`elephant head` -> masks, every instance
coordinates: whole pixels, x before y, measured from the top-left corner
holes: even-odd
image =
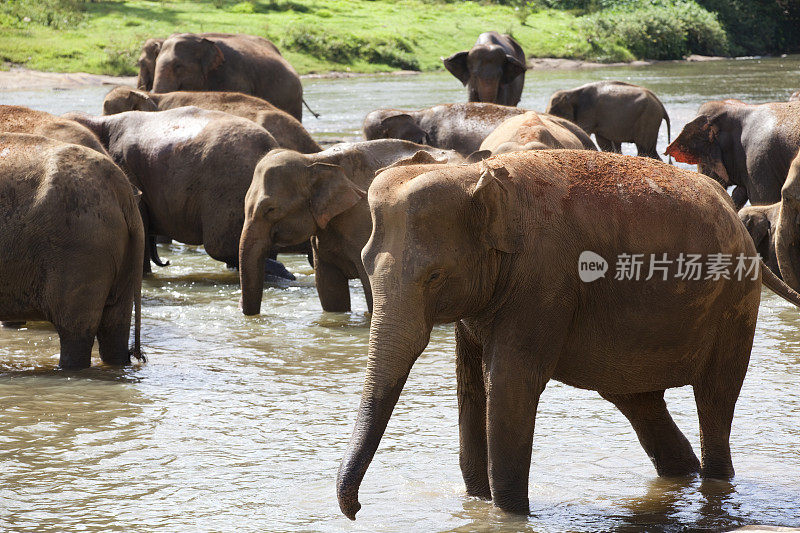
[[[476,44],[472,49],[454,54],[447,58],[443,58],[444,67],[450,72],[470,90],[470,101],[497,103],[500,86],[511,83],[514,79],[525,72],[526,66],[516,58],[508,54],[501,46],[494,44]]]
[[[370,329],[369,354],[364,385],[354,430],[338,473],[337,494],[341,511],[352,520],[360,507],[358,496],[359,486],[374,455],[412,366],[427,344],[434,324],[447,323],[478,312],[490,303],[506,254],[521,251],[522,235],[518,201],[506,169],[488,166],[497,162],[488,161],[469,165],[418,165],[391,167],[378,175],[369,188],[369,202],[373,223],[372,234],[361,255],[374,293],[374,305]]]
[[[172,92],[182,90],[193,91],[206,89],[208,78],[211,72],[220,67],[225,61],[222,51],[217,44],[210,40],[200,36],[191,34],[184,34],[170,37],[163,44],[156,60],[153,88],[153,92],[158,93]]]
[[[547,106],[546,113],[563,118],[572,122],[576,122],[576,110],[578,103],[578,93],[574,91],[559,90],[552,95]]]
[[[775,237],[775,246],[780,272],[785,282],[795,290],[800,289],[800,153],[797,154],[792,163],[781,193],[780,209]]]
[[[714,116],[702,113],[686,125],[676,139],[667,148],[664,154],[670,156],[679,162],[698,165],[699,172],[713,178],[723,186],[727,187],[733,184],[723,161],[721,144],[720,143],[721,129]]]
[[[338,165],[315,161],[312,157],[290,150],[279,149],[271,151],[261,159],[254,172],[254,177],[245,199],[245,220],[239,246],[240,279],[242,292],[241,308],[245,315],[259,314],[263,288],[264,260],[271,247],[296,245],[306,241],[320,229],[324,229],[331,219],[356,205],[367,194],[346,177],[344,169]]]
[[[148,91],[152,90],[155,73],[155,66],[157,57],[161,49],[164,39],[147,39],[144,44],[138,60],[139,73],[137,83],[137,88],[143,90]]]
[[[106,96],[103,102],[103,115],[110,115],[130,111],[146,111],[151,112],[158,111],[158,106],[146,92],[132,89],[128,87],[118,86],[111,90]]]
[[[389,116],[381,120],[378,129],[378,138],[390,138],[406,140],[419,144],[430,144],[428,133],[419,126],[410,115],[404,113]]]

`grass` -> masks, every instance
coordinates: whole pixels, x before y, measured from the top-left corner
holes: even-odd
[[[394,70],[401,68],[428,71],[442,68],[440,57],[471,47],[479,33],[492,29],[514,34],[529,56],[591,59],[595,57],[592,47],[582,35],[576,16],[568,11],[542,10],[530,15],[523,25],[512,7],[473,2],[433,3],[420,0],[258,0],[252,1],[224,0],[193,1],[185,0],[103,0],[80,3],[70,0],[65,8],[77,6],[76,17],[48,22],[32,17],[27,21],[22,20],[26,9],[40,9],[42,0],[13,0],[0,8],[0,62],[19,64],[38,70],[70,72],[79,71],[116,75],[135,74],[140,45],[147,37],[165,37],[174,32],[217,32],[246,33],[264,36],[275,42],[299,73],[338,71],[373,72]],[[46,0],[54,4],[68,0]],[[17,8],[7,15],[8,6]]]

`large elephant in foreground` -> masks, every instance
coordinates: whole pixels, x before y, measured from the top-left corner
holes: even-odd
[[[299,77],[294,69],[283,57],[273,43],[264,38],[250,35],[209,33],[199,34],[184,33],[172,35],[163,42],[156,59],[152,92],[163,93],[178,91],[233,91],[253,95],[264,99],[302,121],[302,102],[303,90]]]
[[[436,149],[401,140],[387,139],[340,144],[316,154],[305,155],[289,150],[273,150],[259,162],[245,200],[245,219],[240,246],[240,273],[242,293],[242,309],[245,315],[259,314],[262,301],[264,261],[267,251],[276,246],[295,246],[311,240],[314,257],[315,281],[322,307],[326,311],[342,312],[350,310],[349,279],[359,279],[363,287],[369,310],[372,311],[372,292],[361,259],[361,250],[368,240],[372,225],[365,197],[368,188],[378,170],[391,165],[401,159],[415,156],[418,160],[460,161],[461,157],[456,152]]]
[[[142,191],[142,209],[146,232],[164,236],[186,244],[203,245],[210,256],[232,267],[238,266],[238,245],[244,219],[244,198],[252,180],[254,169],[261,158],[278,144],[266,130],[251,121],[225,113],[192,107],[183,107],[156,113],[134,111],[100,117],[78,114],[68,115],[96,133],[113,158],[127,173],[133,184]],[[149,271],[149,259],[144,270]]]
[[[512,36],[493,31],[480,34],[475,44],[470,50],[458,52],[443,60],[445,68],[459,80],[468,89],[468,102],[480,102],[514,106],[519,103],[523,89],[526,67],[526,60],[524,52],[519,44]]]
[[[595,134],[599,146],[603,151],[621,152],[621,143],[630,142],[636,144],[638,155],[660,159],[656,146],[660,127],[662,120],[666,121],[668,136],[670,138],[670,119],[662,103],[653,92],[643,87],[619,81],[599,81],[586,84],[573,89],[556,91],[551,97],[546,112],[574,122],[589,134]]]
[[[60,366],[68,370],[90,367],[92,347],[97,336],[101,360],[107,364],[122,365],[129,363],[131,354],[140,359],[140,307],[144,233],[133,188],[118,167],[107,157],[85,147],[35,135],[2,133],[0,139],[0,249],[0,321],[46,320],[54,324],[60,340]],[[132,311],[135,306],[135,342],[132,352],[128,347]]]
[[[749,105],[736,100],[706,102],[700,107],[697,117],[688,123],[665,151],[679,162],[698,165],[699,172],[712,177],[726,187],[736,185],[734,199],[738,210],[749,200],[753,205],[763,205],[775,203],[781,199],[781,191],[793,158],[800,148],[800,102]]]
[[[341,511],[352,520],[359,509],[358,491],[414,362],[428,344],[433,325],[456,322],[456,363],[460,437],[460,463],[468,494],[491,500],[501,509],[518,513],[528,513],[528,482],[536,411],[540,395],[550,379],[598,392],[626,415],[660,476],[700,475],[728,479],[734,474],[729,444],[734,407],[747,369],[758,312],[762,282],[798,306],[800,297],[766,269],[760,269],[754,246],[723,188],[707,177],[648,159],[590,151],[551,150],[506,153],[472,165],[415,165],[387,169],[372,182],[368,197],[374,228],[361,255],[375,296],[365,381],[354,430],[338,472],[337,491]],[[702,462],[673,421],[664,402],[664,389],[693,385],[701,430]],[[676,260],[686,254],[741,254],[748,270],[729,279],[682,278]],[[649,280],[624,266],[619,280],[613,262],[620,254],[663,260],[665,253],[672,263]]]
[[[524,114],[510,117],[494,130],[482,143],[480,149],[496,154],[526,150],[557,149],[580,149],[597,150],[591,138],[580,128],[559,117],[529,111]]]
[[[108,155],[106,151],[95,134],[84,126],[74,121],[22,106],[0,105],[0,132],[15,133],[24,133],[46,137],[69,143],[76,144],[90,148],[104,155]]]
[[[220,111],[251,120],[269,131],[281,147],[308,153],[318,152],[322,150],[298,120],[263,99],[237,92],[179,91],[162,94],[142,91],[122,86],[110,90],[103,102],[103,115],[109,115],[129,111],[155,111],[173,109],[186,106],[194,106],[205,109]]]
[[[427,144],[438,148],[454,150],[466,156],[478,150],[486,137],[508,118],[525,113],[524,109],[514,107],[483,103],[460,103],[458,104],[443,104],[415,111],[407,111],[395,109],[380,109],[370,112],[365,118],[363,124],[364,137],[368,140],[387,138],[401,139],[421,144]]]

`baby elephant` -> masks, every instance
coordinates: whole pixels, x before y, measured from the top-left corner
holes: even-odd
[[[781,278],[775,245],[775,235],[778,225],[781,201],[770,205],[748,206],[739,210],[739,218],[745,226],[754,242],[757,251],[768,267],[777,276]]]
[[[594,133],[600,149],[604,151],[621,152],[621,143],[627,142],[635,143],[639,156],[645,156],[660,160],[656,147],[661,120],[665,120],[667,125],[668,140],[670,136],[670,122],[669,117],[661,101],[648,89],[627,83],[616,81],[597,81],[573,89],[558,91],[551,96],[546,112],[574,122],[590,135]]]
[[[460,161],[461,157],[456,152],[436,149],[401,140],[388,139],[340,144],[316,154],[305,155],[289,150],[273,150],[259,162],[245,200],[245,219],[239,251],[242,294],[242,309],[245,315],[259,314],[263,288],[263,262],[266,251],[275,246],[293,246],[311,240],[314,257],[315,279],[322,308],[327,311],[341,312],[350,310],[349,279],[361,279],[370,312],[372,308],[372,295],[368,279],[361,260],[361,250],[369,237],[372,226],[364,195],[378,170],[413,155],[417,161]]]
[[[287,148],[304,153],[318,152],[322,150],[298,120],[289,114],[260,98],[236,92],[190,91],[180,91],[161,94],[135,90],[128,87],[120,86],[111,90],[106,96],[103,103],[103,115],[110,115],[128,111],[161,111],[187,106],[194,106],[204,109],[223,112],[251,120],[270,132],[281,147]]]
[[[516,151],[550,149],[579,149],[597,150],[591,138],[581,129],[565,119],[532,111],[520,115],[511,117],[504,122],[482,142],[480,149],[496,154]]]
[[[90,367],[92,346],[97,336],[101,360],[107,364],[122,365],[129,363],[131,355],[141,359],[140,340],[140,304],[144,237],[142,223],[133,189],[123,173],[109,158],[85,147],[33,135],[2,133],[0,137],[0,218],[3,222],[0,242],[0,321],[46,320],[54,324],[60,339],[60,366],[68,370]],[[131,353],[128,348],[132,309],[135,305],[135,343]]]
[[[443,59],[445,68],[468,88],[468,102],[484,102],[512,106],[516,106],[520,100],[523,88],[526,68],[525,54],[515,39],[509,35],[491,31],[479,35],[476,44],[468,51],[462,51]]]

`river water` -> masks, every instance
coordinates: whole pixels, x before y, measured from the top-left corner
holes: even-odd
[[[488,531],[717,531],[752,523],[800,525],[800,312],[765,289],[749,372],[737,406],[731,443],[737,475],[732,483],[659,479],[624,417],[596,394],[550,382],[539,406],[530,481],[531,517],[519,518],[504,514],[485,502],[466,496],[458,465],[458,441],[452,327],[436,327],[428,348],[415,365],[361,491],[362,510],[354,523],[339,514],[333,481],[354,421],[366,359],[369,318],[360,288],[352,283],[354,310],[350,313],[325,313],[320,309],[308,263],[300,256],[281,256],[298,281],[266,287],[261,316],[246,318],[239,312],[237,275],[206,256],[200,247],[162,244],[161,256],[173,262],[144,281],[142,338],[149,362],[122,369],[95,366],[83,372],[58,372],[58,337],[48,324],[36,323],[20,330],[0,329],[0,531]],[[599,79],[619,79],[645,85],[661,96],[671,116],[673,139],[703,101],[735,97],[749,102],[782,101],[800,86],[800,56],[779,59],[758,59],[589,70],[528,72],[522,106],[543,110],[552,91]],[[447,74],[305,80],[306,99],[323,117],[304,121],[313,134],[326,142],[357,137],[364,114],[377,107],[418,107],[465,99],[462,87]],[[106,88],[0,92],[0,103],[22,104],[56,113],[78,109],[97,114]],[[667,401],[674,418],[700,454],[697,419],[691,388],[668,390]],[[658,149],[667,146],[664,127]]]

